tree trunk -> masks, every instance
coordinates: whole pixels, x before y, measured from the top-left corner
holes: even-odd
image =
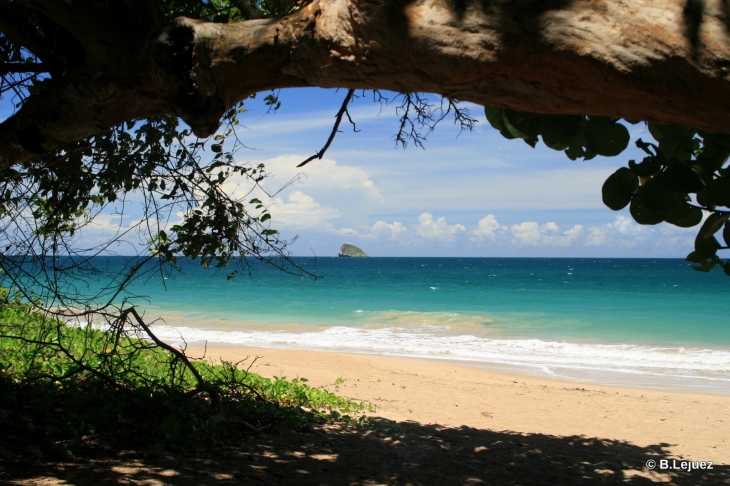
[[[255,92],[277,88],[311,86],[393,90],[397,92],[430,92],[489,106],[502,106],[529,112],[602,115],[693,126],[715,132],[730,133],[730,8],[725,0],[317,0],[290,17],[221,24],[181,18],[147,32],[131,27],[135,22],[104,24],[114,17],[89,14],[91,0],[74,0],[88,15],[58,20],[85,49],[85,61],[49,89],[32,97],[19,111],[0,126],[0,168],[7,168],[73,141],[81,140],[124,121],[165,113],[177,113],[201,136],[213,134],[227,108]],[[50,0],[22,0],[55,20]],[[108,46],[108,38],[116,38],[114,46]],[[95,21],[98,26],[76,25]]]

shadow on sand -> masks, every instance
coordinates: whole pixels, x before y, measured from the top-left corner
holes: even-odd
[[[146,484],[194,485],[215,484],[330,485],[464,485],[607,484],[640,485],[657,483],[683,485],[730,484],[730,466],[714,464],[712,470],[695,470],[651,471],[645,466],[648,460],[675,459],[668,452],[669,443],[641,447],[625,442],[575,436],[567,437],[494,431],[467,427],[452,428],[414,423],[394,423],[378,418],[378,427],[318,426],[305,433],[285,429],[266,434],[242,436],[239,443],[155,458],[147,458],[131,451],[115,451],[93,443],[77,453],[78,458],[71,462],[50,462],[32,467],[10,467],[0,477],[0,484]]]

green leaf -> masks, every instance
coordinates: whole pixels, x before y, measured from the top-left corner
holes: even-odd
[[[701,209],[692,207],[687,207],[683,209],[671,210],[664,213],[665,220],[669,223],[679,227],[683,227],[685,228],[697,226],[702,221],[703,213]]]
[[[264,214],[263,214],[260,219],[261,222],[264,222],[271,219],[271,215],[268,213]]]
[[[660,211],[657,211],[648,207],[641,196],[640,194],[631,199],[630,212],[636,222],[643,225],[654,225],[660,223],[664,220]]]
[[[258,198],[254,198],[249,201],[249,204],[261,204],[261,200],[258,199]]]
[[[664,184],[663,178],[652,178],[647,181],[640,190],[641,196],[648,207],[656,211],[682,210],[686,207],[684,203],[688,196],[669,191]]]
[[[700,191],[705,187],[697,172],[690,168],[682,164],[675,163],[668,166],[663,173],[664,184],[669,190],[680,193],[696,193]]]
[[[707,185],[706,193],[705,195],[710,204],[716,206],[721,206],[730,207],[730,178],[718,178],[720,179],[715,179]]]
[[[703,261],[698,265],[693,265],[691,268],[694,270],[704,272],[708,272],[712,270],[717,263],[718,262],[714,259],[710,260],[707,260]]]
[[[640,177],[649,177],[654,175],[661,170],[662,166],[660,159],[654,156],[646,156],[638,165],[634,160],[630,160],[628,164],[633,173]]]
[[[714,236],[702,237],[698,235],[695,241],[695,252],[700,256],[706,258],[710,258],[716,255],[717,250],[720,248],[720,244]]]
[[[223,148],[222,142],[217,144],[212,144],[211,146],[211,150],[216,153],[221,153]]]
[[[730,218],[729,214],[712,213],[707,219],[703,225],[698,233],[697,238],[706,238],[711,236],[715,234]]]
[[[539,132],[545,145],[554,150],[564,150],[568,148],[572,140],[578,133],[580,129],[582,117],[570,115],[547,115],[540,118],[539,127]]]
[[[509,133],[516,137],[523,139],[529,145],[534,148],[538,140],[540,121],[540,116],[528,113],[519,112],[514,110],[504,109],[503,114],[503,119],[504,125]]]
[[[612,174],[604,183],[602,189],[602,197],[604,204],[613,210],[620,210],[627,206],[631,201],[632,195],[637,189],[639,185],[639,178],[627,168],[623,167]]]
[[[601,117],[590,117],[585,128],[585,136],[587,144],[587,148],[599,155],[606,156],[614,156],[618,155],[627,148],[630,140],[630,135],[626,127],[607,118]]]
[[[485,107],[485,114],[488,121],[493,128],[497,129],[504,138],[509,139],[513,139],[517,138],[510,133],[507,129],[504,123],[504,109],[497,107]]]
[[[688,133],[694,134],[694,130],[685,126],[669,125],[650,122],[648,125],[649,131],[654,139],[661,143],[666,140],[675,140],[687,137]]]

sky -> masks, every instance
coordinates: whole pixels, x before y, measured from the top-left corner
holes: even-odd
[[[424,141],[425,150],[410,144],[405,150],[394,142],[399,122],[395,104],[379,104],[368,94],[353,101],[349,110],[358,132],[344,120],[339,133],[322,160],[314,160],[299,170],[296,165],[323,147],[346,91],[307,88],[280,91],[281,108],[274,112],[262,102],[266,92],[246,102],[247,113],[242,114],[238,137],[246,146],[235,153],[239,162],[264,163],[270,175],[263,183],[268,195],[260,195],[272,215],[272,226],[286,239],[298,238],[288,249],[296,256],[335,256],[344,242],[356,245],[372,256],[575,257],[685,257],[692,249],[697,228],[681,229],[664,223],[651,227],[636,225],[627,210],[616,212],[602,205],[600,188],[607,177],[630,160],[644,157],[633,143],[637,138],[652,139],[643,124],[629,126],[633,141],[627,150],[618,157],[571,162],[565,155],[539,144],[534,149],[520,140],[506,140],[486,122],[482,106],[463,103],[477,121],[473,131],[460,131],[448,117]],[[118,228],[118,218],[104,214],[95,227],[86,231],[85,239],[102,241]],[[130,212],[123,226],[135,220]]]
[[[486,122],[482,106],[463,103],[478,120],[473,132],[461,131],[447,118],[427,138],[424,149],[410,145],[404,150],[393,141],[399,125],[395,105],[382,105],[366,95],[352,102],[350,112],[359,132],[354,132],[345,119],[325,157],[297,170],[296,165],[320,149],[328,137],[337,111],[347,92],[309,88],[280,91],[281,108],[273,113],[261,101],[262,95],[246,104],[249,111],[242,116],[239,137],[249,148],[238,151],[239,160],[264,163],[271,176],[264,185],[273,198],[264,198],[271,211],[273,226],[285,237],[299,236],[289,249],[296,255],[334,256],[343,243],[355,244],[372,256],[599,257],[685,257],[692,249],[697,228],[687,230],[664,224],[651,227],[636,225],[627,209],[615,213],[601,202],[601,187],[606,178],[630,159],[644,158],[632,142],[638,138],[652,139],[643,124],[631,126],[632,140],[629,149],[617,157],[575,161],[540,144],[534,149],[520,140],[506,140]],[[293,178],[295,183],[272,195]]]

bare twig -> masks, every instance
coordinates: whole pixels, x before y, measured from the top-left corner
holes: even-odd
[[[355,92],[355,89],[349,89],[340,109],[335,116],[336,120],[329,137],[322,149],[299,164],[296,168],[302,167],[315,159],[322,159],[322,158],[334,139],[338,131],[338,129],[344,115],[347,114],[349,122],[355,126],[348,112],[348,106]]]

